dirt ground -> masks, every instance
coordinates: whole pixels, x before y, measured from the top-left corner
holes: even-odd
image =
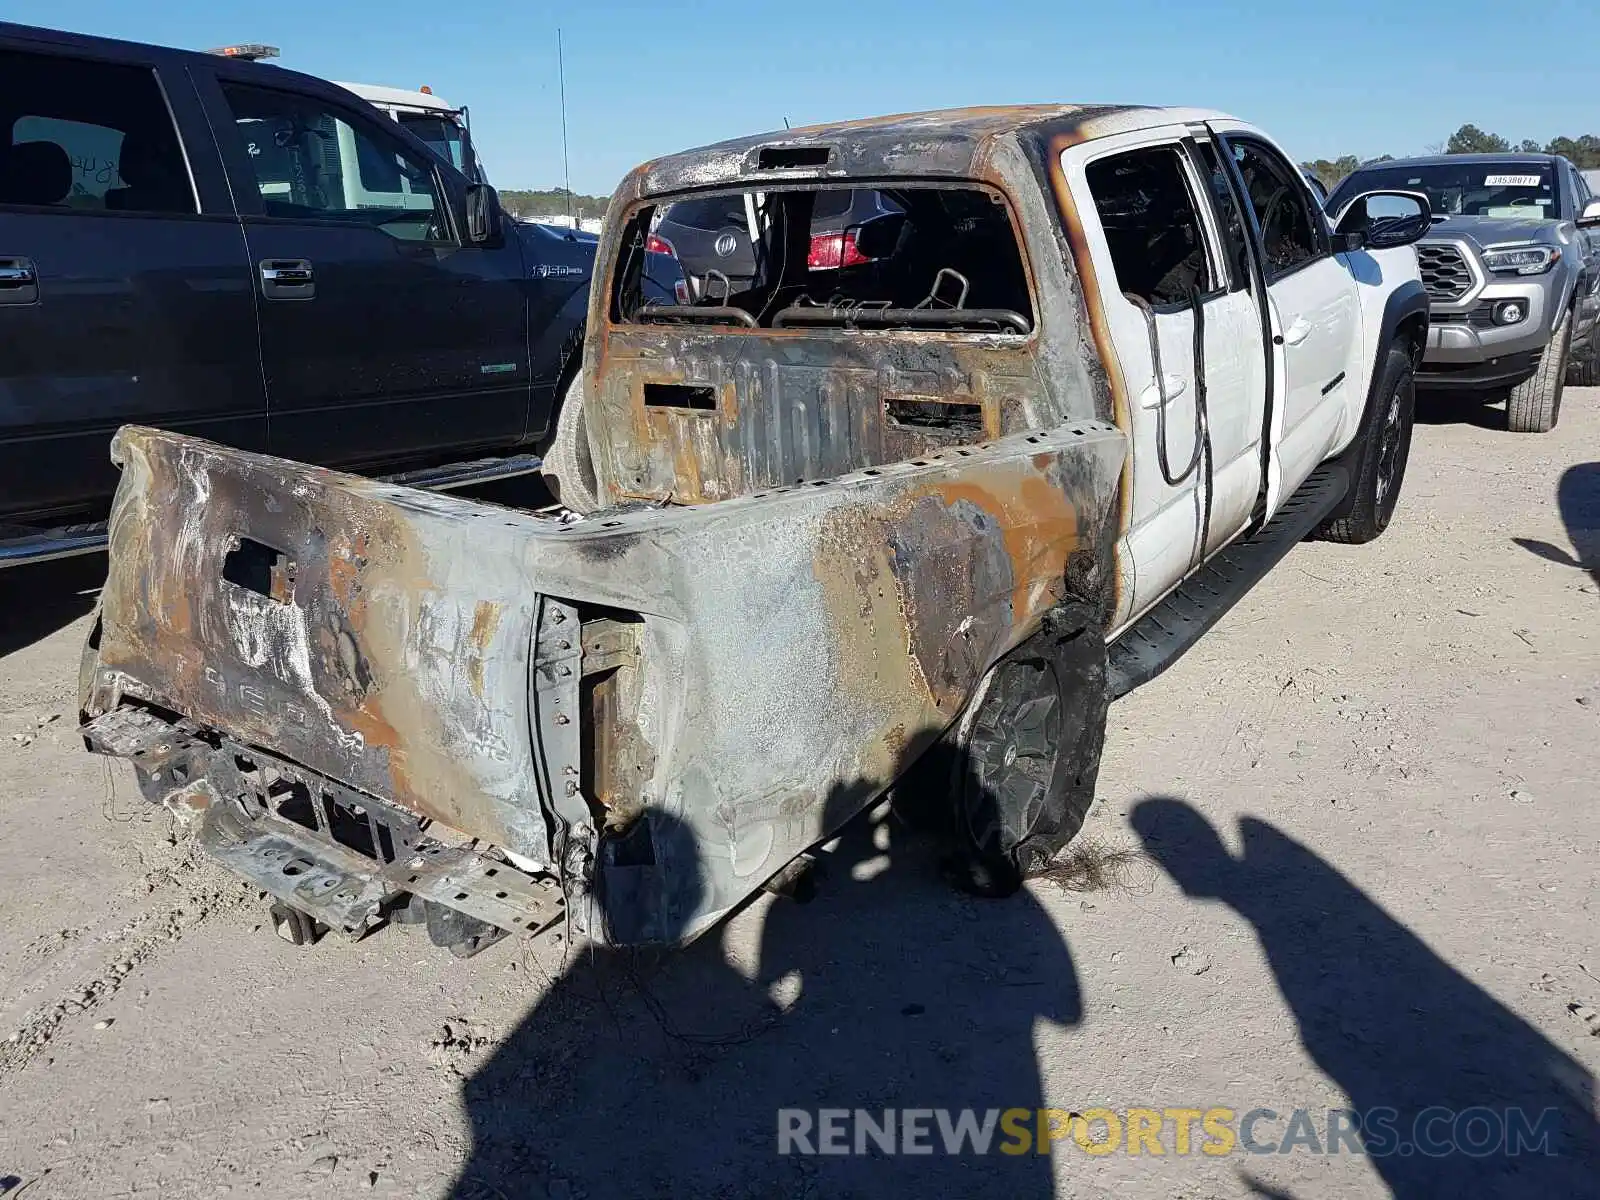
[[[1025,1108],[1273,1111],[1252,1136],[1271,1150],[1304,1108],[1322,1142],[1329,1109],[1556,1107],[1569,1152],[1594,1155],[1593,1080],[1600,1070],[1597,784],[1600,732],[1600,390],[1570,391],[1555,434],[1517,437],[1495,429],[1496,412],[1427,404],[1395,526],[1371,547],[1301,546],[1201,646],[1155,682],[1116,705],[1089,838],[1141,854],[1101,890],[1071,891],[1042,880],[1007,902],[960,899],[940,883],[928,849],[891,824],[855,829],[828,857],[811,903],[762,898],[722,930],[669,960],[573,953],[558,939],[502,943],[469,962],[452,959],[411,928],[299,951],[271,936],[263,901],[171,839],[167,818],[141,803],[130,774],[84,753],[73,731],[75,674],[100,561],[59,564],[0,577],[0,1144],[0,1196],[48,1197],[369,1195],[391,1197],[1117,1196],[1121,1198],[1600,1194],[1596,1158],[1478,1160],[1316,1153],[1301,1136],[1287,1153],[1178,1153],[1172,1117],[1156,1144],[1091,1155],[1069,1138],[1050,1155],[784,1157],[776,1153],[777,1109]]]

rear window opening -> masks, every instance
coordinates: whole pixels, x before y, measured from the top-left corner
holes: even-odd
[[[638,324],[688,324],[755,329],[794,328],[871,330],[920,329],[1024,336],[1034,328],[1034,310],[1020,248],[1004,198],[988,188],[972,185],[863,188],[818,187],[734,191],[648,206],[633,216],[621,240],[611,308],[614,322]],[[670,300],[646,286],[646,263],[652,253],[670,255],[681,274]]]

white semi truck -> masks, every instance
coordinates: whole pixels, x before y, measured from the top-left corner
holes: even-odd
[[[426,87],[413,91],[379,85],[334,81],[388,115],[450,162],[472,182],[487,182],[471,140],[468,108],[454,108]]]
[[[467,107],[454,107],[436,95],[426,86],[414,91],[380,85],[335,81],[337,85],[353,93],[393,119],[451,163],[472,182],[487,182],[470,136],[470,119]],[[241,43],[213,49],[212,53],[252,61],[279,57],[278,47],[255,43]]]

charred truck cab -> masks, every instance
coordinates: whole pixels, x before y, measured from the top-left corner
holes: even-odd
[[[1117,665],[1106,643],[1221,548],[1284,532],[1272,518],[1292,509],[1299,534],[1365,513],[1350,482],[1400,403],[1378,507],[1386,525],[1409,437],[1409,369],[1427,319],[1381,295],[1366,340],[1358,319],[1321,353],[1349,360],[1302,470],[1278,470],[1269,396],[1212,390],[1211,421],[1257,424],[1244,456],[1256,473],[1198,529],[1190,557],[1176,567],[1141,561],[1132,521],[1149,447],[1134,348],[1114,343],[1106,306],[1117,285],[1095,274],[1104,217],[1068,178],[1071,147],[1150,125],[1210,139],[1199,113],[1054,107],[927,114],[756,137],[650,163],[631,172],[611,201],[592,291],[581,406],[569,404],[561,511],[515,511],[249,454],[150,429],[124,428],[113,449],[124,474],[111,523],[110,575],[83,673],[83,722],[91,749],[133,759],[146,794],[193,823],[208,850],[277,898],[288,935],[325,925],[358,935],[386,920],[426,922],[435,941],[467,955],[508,930],[539,929],[563,917],[601,941],[682,941],[705,929],[895,784],[937,798],[973,861],[1012,883],[1074,835],[1088,812]],[[676,305],[645,294],[638,279],[662,212],[686,203],[714,212],[739,271],[688,261]],[[1210,289],[1229,268],[1210,220],[1169,269]],[[1259,233],[1240,292],[1260,308],[1255,385],[1271,386]],[[1211,510],[1212,470],[1205,465],[1160,509]],[[1172,415],[1172,458],[1190,457],[1195,407],[1205,376]],[[1311,500],[1295,490],[1327,459]],[[1172,350],[1166,371],[1202,369]],[[1306,229],[1331,256],[1331,229]],[[1339,301],[1360,317],[1355,284]]]

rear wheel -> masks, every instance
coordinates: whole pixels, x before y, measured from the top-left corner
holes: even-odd
[[[953,783],[957,855],[946,865],[954,884],[983,896],[1014,893],[1025,877],[1046,865],[1081,829],[1093,800],[1107,716],[1106,651],[1101,632],[1091,621],[1053,621],[994,668],[959,731]]]
[[[1375,394],[1376,399],[1347,458],[1351,477],[1350,492],[1338,511],[1314,533],[1317,539],[1352,544],[1368,543],[1385,531],[1395,511],[1408,461],[1414,421],[1415,389],[1411,358],[1403,346],[1391,345],[1385,358]]]
[[[1572,329],[1572,313],[1570,309],[1561,318],[1541,356],[1539,364],[1532,377],[1513,388],[1507,402],[1507,427],[1512,432],[1548,432],[1556,426],[1567,373]]]

